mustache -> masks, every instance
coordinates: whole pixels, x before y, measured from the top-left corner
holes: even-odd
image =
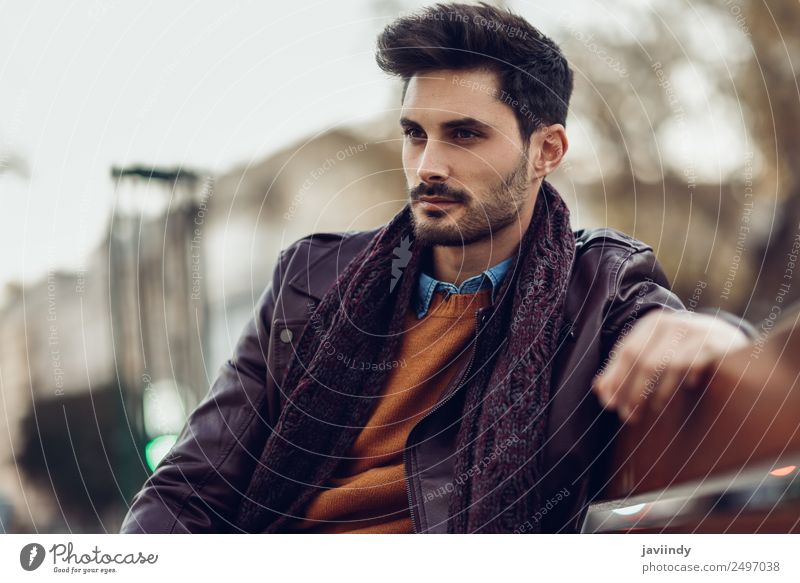
[[[421,196],[440,196],[456,202],[465,202],[468,198],[467,194],[460,190],[453,189],[442,183],[436,183],[429,185],[422,183],[409,190],[409,195],[412,201],[418,201]]]

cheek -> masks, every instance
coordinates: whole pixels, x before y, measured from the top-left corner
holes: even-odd
[[[495,182],[507,172],[506,168],[512,160],[510,156],[496,156],[493,151],[477,151],[477,150],[459,160],[458,169],[462,175],[485,184],[490,184]]]
[[[405,143],[402,150],[402,163],[405,174],[409,182],[413,181],[415,176],[417,167],[416,162],[416,157],[414,154],[412,149],[408,147]]]
[[[473,179],[479,182],[484,190],[495,187],[503,180],[509,177],[515,171],[514,159],[509,156],[503,159],[490,159],[482,160],[477,163],[472,165],[468,170]]]
[[[480,166],[474,167],[467,167],[460,176],[462,181],[476,196],[481,197],[496,184],[499,179],[498,173],[482,164]]]

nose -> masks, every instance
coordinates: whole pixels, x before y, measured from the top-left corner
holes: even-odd
[[[434,140],[429,139],[425,145],[425,149],[420,159],[417,174],[419,179],[428,184],[439,182],[445,182],[449,177],[449,165],[447,164],[443,150],[443,144],[439,144]]]

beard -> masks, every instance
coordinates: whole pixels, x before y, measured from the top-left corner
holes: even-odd
[[[520,210],[530,195],[530,183],[527,170],[527,155],[522,155],[514,169],[490,188],[483,199],[475,203],[477,199],[458,189],[453,189],[440,182],[430,185],[421,184],[408,192],[412,201],[418,201],[420,196],[426,195],[430,196],[439,195],[461,203],[461,215],[455,222],[447,220],[447,212],[443,210],[424,210],[417,206],[412,213],[414,231],[417,242],[423,245],[462,246],[479,241],[506,227],[519,219]]]

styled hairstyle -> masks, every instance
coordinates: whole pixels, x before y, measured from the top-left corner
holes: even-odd
[[[558,45],[521,17],[509,11],[481,2],[476,5],[457,3],[438,3],[419,12],[398,18],[383,30],[377,39],[376,62],[382,70],[403,79],[402,104],[411,76],[444,69],[461,70],[483,69],[493,71],[498,75],[501,92],[497,98],[512,108],[517,119],[522,140],[527,147],[532,134],[543,126],[558,123],[565,125],[573,83],[573,74]]]

